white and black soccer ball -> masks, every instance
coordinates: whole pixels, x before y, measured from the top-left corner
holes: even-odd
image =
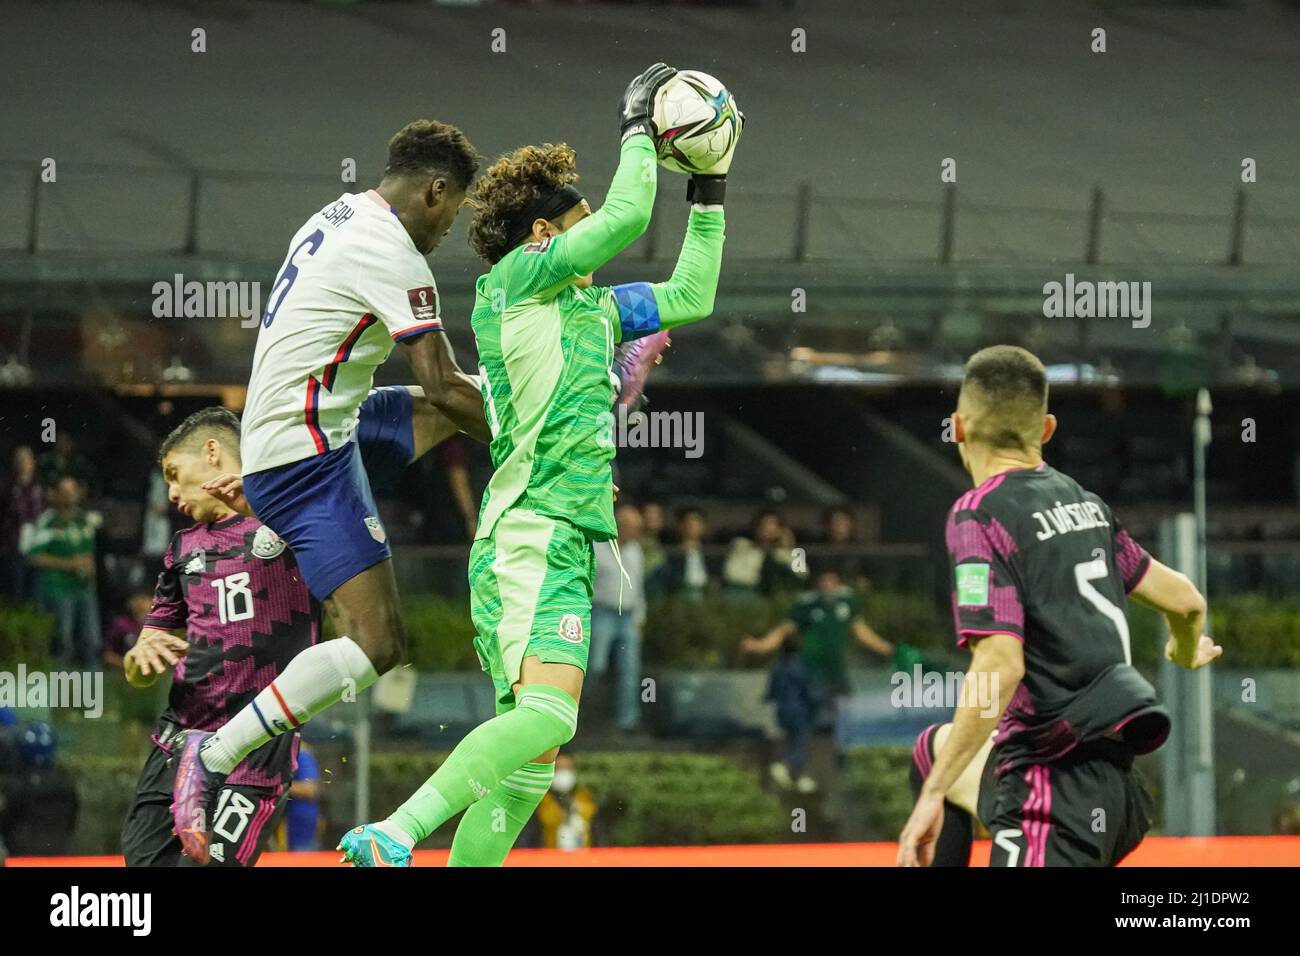
[[[667,81],[656,94],[653,120],[658,133],[655,142],[658,162],[667,169],[688,174],[709,169],[732,149],[740,133],[741,115],[735,99],[720,81],[711,75],[696,70],[681,70]]]

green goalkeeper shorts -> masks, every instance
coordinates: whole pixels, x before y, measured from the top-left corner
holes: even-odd
[[[477,633],[474,644],[484,671],[494,680],[498,710],[514,706],[513,684],[519,683],[523,658],[536,655],[543,662],[569,663],[586,671],[590,640],[590,627],[595,561],[592,539],[574,523],[514,507],[500,516],[490,536],[475,541],[470,552],[469,569],[472,620]]]

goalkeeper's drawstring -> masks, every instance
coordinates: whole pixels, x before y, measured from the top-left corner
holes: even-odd
[[[623,564],[617,540],[612,538],[609,542],[613,556],[620,573],[618,601],[618,612],[621,617],[622,613],[622,596],[624,579],[627,583],[630,589],[633,583]]]

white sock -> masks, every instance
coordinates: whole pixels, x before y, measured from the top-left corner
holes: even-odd
[[[236,714],[204,743],[201,752],[204,766],[218,773],[229,773],[249,754],[275,736],[294,730],[347,695],[359,693],[374,683],[378,675],[367,656],[351,638],[342,636],[309,647],[293,658],[282,673],[257,695],[252,702]]]

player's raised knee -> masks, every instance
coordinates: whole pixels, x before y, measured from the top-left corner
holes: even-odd
[[[407,646],[406,633],[400,614],[395,609],[377,608],[367,619],[357,622],[353,638],[366,654],[377,673],[382,674],[401,663],[406,653]]]
[[[545,718],[549,732],[547,742],[551,749],[556,749],[572,740],[576,733],[578,710],[577,700],[558,688],[542,685],[529,685],[522,690],[518,699],[518,708],[532,711]]]

